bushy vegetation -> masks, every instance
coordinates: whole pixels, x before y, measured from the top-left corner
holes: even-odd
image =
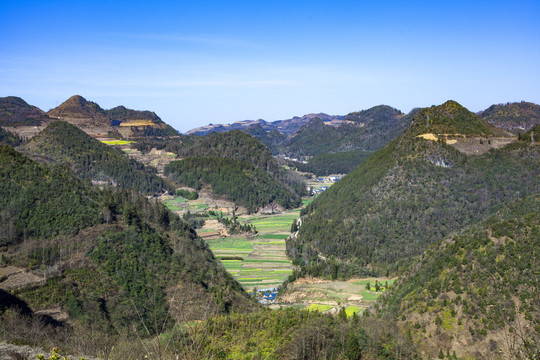
[[[33,139],[24,147],[24,151],[32,156],[44,158],[52,162],[69,166],[80,178],[114,184],[120,187],[131,189],[147,194],[157,194],[167,191],[173,192],[173,188],[156,175],[156,170],[145,166],[135,160],[128,158],[122,151],[101,143],[73,125],[62,121],[55,121]]]
[[[250,232],[256,235],[257,231],[256,228],[250,224],[242,224],[238,219],[234,212],[231,218],[223,216],[222,212],[215,212],[211,210],[207,214],[216,218],[220,222],[225,225],[228,230],[230,234],[234,234],[244,232]]]
[[[10,145],[8,146],[16,147],[22,144],[23,142],[21,138],[16,134],[7,131],[0,127],[0,144]]]
[[[274,311],[267,310],[247,315],[236,315],[216,317],[196,326],[187,328],[171,335],[172,347],[170,357],[235,359],[390,359],[401,357],[411,359],[420,358],[411,343],[386,322],[379,319],[361,320],[355,315],[348,321],[346,315],[334,318],[315,311],[307,311],[288,308]]]
[[[535,195],[510,205],[480,224],[460,234],[451,237],[429,248],[417,262],[411,266],[398,285],[393,287],[382,302],[384,311],[393,315],[407,331],[413,332],[414,338],[425,345],[439,344],[450,335],[459,337],[463,340],[470,337],[469,344],[477,342],[489,342],[489,346],[481,348],[482,357],[489,358],[504,348],[504,356],[510,358],[532,358],[539,352],[540,336],[540,297],[540,282],[536,273],[539,269],[538,256],[540,249],[540,199]],[[425,327],[436,329],[431,339],[425,331]],[[498,332],[504,336],[486,338],[486,334]],[[436,353],[433,345],[432,356]],[[460,353],[462,349],[454,348]]]
[[[219,157],[188,157],[182,160],[172,162],[165,167],[164,174],[177,182],[198,189],[204,184],[210,184],[215,194],[223,196],[239,205],[245,206],[248,211],[253,212],[275,200],[283,207],[288,208],[299,206],[301,202],[300,197],[290,191],[277,181],[269,176],[266,172],[248,162]]]
[[[198,199],[198,193],[195,191],[191,191],[184,189],[177,189],[176,191],[176,195],[179,196],[180,196],[188,200],[194,200]]]
[[[417,119],[402,137],[375,153],[352,172],[322,194],[303,212],[304,220],[297,239],[293,239],[288,243],[289,255],[297,259],[296,263],[307,265],[313,262],[320,263],[319,252],[326,256],[333,255],[338,259],[398,271],[400,263],[420,253],[430,244],[461,228],[479,221],[520,197],[539,192],[540,158],[539,149],[524,142],[512,144],[503,149],[495,150],[480,156],[469,157],[443,143],[416,138],[416,134],[425,131],[425,119],[421,111]],[[446,104],[439,109],[432,109],[436,114],[449,112]],[[445,131],[466,131],[458,124],[459,129],[452,129],[444,125]],[[479,125],[472,132],[482,131],[483,127]],[[439,165],[443,158],[445,166]],[[458,116],[464,116],[460,109]]]

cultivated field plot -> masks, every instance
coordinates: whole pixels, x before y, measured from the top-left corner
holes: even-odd
[[[181,215],[189,210],[192,213],[196,213],[205,212],[208,208],[207,204],[202,200],[196,200],[190,201],[180,196],[175,196],[174,198],[165,200],[162,202],[172,211],[178,213]]]
[[[334,281],[310,278],[308,279],[299,279],[294,283],[289,285],[287,290],[277,301],[283,304],[288,304],[297,307],[329,313],[336,314],[341,308],[345,309],[347,316],[351,316],[355,313],[361,314],[364,309],[368,307],[386,291],[386,285],[391,286],[396,279],[379,278],[355,279],[347,281]]]
[[[245,219],[247,223],[249,223],[255,226],[261,236],[272,234],[281,233],[289,235],[292,223],[299,217],[299,211],[293,211],[287,212],[286,214],[251,218]]]
[[[221,260],[240,260],[245,258],[254,251],[254,249],[250,242],[246,238],[240,237],[230,237],[226,238],[222,238],[214,240],[206,240],[215,257]]]
[[[241,237],[230,237],[207,241],[211,250],[224,266],[243,286],[247,290],[276,288],[282,284],[292,272],[293,267],[286,255],[286,249],[285,240],[290,234],[291,225],[299,215],[299,211],[291,211],[284,214],[263,216],[241,216],[240,220],[244,223],[249,223],[255,226],[258,232],[257,236],[253,238]]]
[[[188,201],[185,199],[181,197],[178,196],[171,199],[167,200],[164,201],[164,203],[170,210],[175,211],[180,211],[186,209],[188,206]]]

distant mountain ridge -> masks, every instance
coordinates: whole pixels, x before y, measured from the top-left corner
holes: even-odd
[[[245,130],[251,126],[255,125],[259,125],[266,131],[276,130],[283,134],[291,135],[297,131],[302,126],[308,123],[315,118],[319,118],[328,125],[337,126],[341,124],[344,116],[336,115],[330,115],[323,113],[311,113],[300,117],[296,116],[290,119],[273,121],[269,122],[262,119],[254,120],[246,120],[235,122],[231,124],[210,124],[206,126],[195,128],[186,132],[186,134],[205,135],[212,132],[225,132],[233,130]]]

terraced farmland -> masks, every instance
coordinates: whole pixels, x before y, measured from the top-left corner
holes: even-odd
[[[285,251],[286,247],[285,240],[290,234],[291,225],[299,215],[299,211],[295,210],[284,214],[252,217],[242,216],[239,220],[244,223],[249,223],[255,226],[258,232],[257,236],[252,238],[230,237],[207,241],[215,256],[220,259],[225,268],[240,282],[246,290],[276,288],[292,273],[293,266],[287,257]]]

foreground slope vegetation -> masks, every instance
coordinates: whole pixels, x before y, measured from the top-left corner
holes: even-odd
[[[313,275],[329,275],[329,268],[319,255],[343,260],[339,270],[332,270],[333,276],[344,277],[352,275],[347,265],[373,266],[380,269],[397,270],[401,262],[421,253],[428,245],[459,229],[482,220],[516,199],[539,192],[540,156],[538,147],[521,141],[479,156],[468,156],[458,151],[444,141],[432,141],[418,136],[428,133],[443,134],[451,138],[479,139],[473,141],[486,141],[497,134],[497,130],[455,102],[450,101],[442,105],[424,109],[416,114],[412,123],[402,136],[375,153],[356,169],[316,199],[303,213],[303,223],[297,236],[288,243],[289,254],[298,265],[310,266]]]
[[[408,332],[416,342],[434,356],[442,349],[459,356],[490,359],[522,358],[533,359],[540,352],[540,280],[538,276],[540,269],[540,197],[532,196],[513,204],[479,224],[458,235],[454,235],[431,247],[413,264],[400,280],[383,298],[382,311],[393,315],[401,328]]]
[[[68,347],[85,341],[91,352],[105,354],[110,351],[111,341],[123,336],[146,337],[169,329],[177,321],[204,319],[207,315],[250,310],[255,306],[241,288],[216,261],[204,241],[197,237],[194,230],[156,201],[151,201],[135,193],[127,191],[99,191],[81,182],[66,167],[36,163],[8,146],[0,146],[0,203],[2,220],[0,224],[2,263],[10,265],[12,269],[29,269],[20,277],[8,275],[0,279],[1,298],[12,298],[10,302],[28,311],[21,315],[3,306],[0,333],[5,340],[35,344],[41,341],[59,342]],[[67,317],[69,326],[61,318],[47,318],[58,327],[43,326],[39,317],[59,311]],[[87,336],[95,330],[95,339]],[[34,336],[30,329],[41,332]]]
[[[75,126],[63,121],[55,121],[31,140],[23,149],[29,155],[52,162],[69,166],[73,172],[81,178],[106,183],[111,183],[123,188],[131,189],[146,194],[159,194],[165,191],[173,191],[172,187],[165,183],[163,179],[157,176],[157,171],[127,157],[122,151],[106,145],[91,137]]]

